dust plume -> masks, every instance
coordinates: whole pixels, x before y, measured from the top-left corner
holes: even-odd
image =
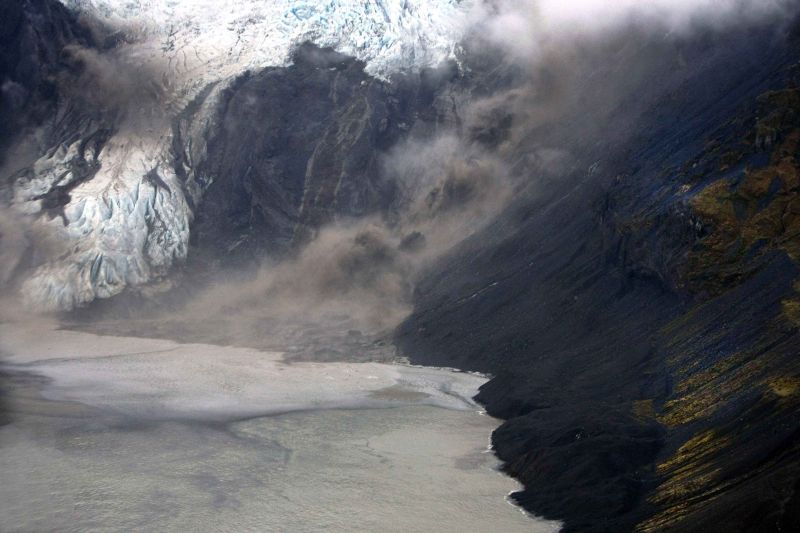
[[[170,318],[190,330],[202,329],[205,340],[225,339],[242,344],[274,347],[281,344],[305,344],[309,339],[286,340],[286,331],[300,329],[322,331],[328,345],[338,344],[327,335],[349,334],[351,341],[383,338],[412,311],[415,278],[420,272],[462,240],[477,232],[502,209],[511,193],[511,180],[505,167],[498,159],[477,146],[468,146],[449,133],[423,145],[417,139],[403,143],[387,154],[382,170],[397,180],[402,191],[398,206],[390,215],[338,220],[319,229],[310,241],[289,258],[275,262],[267,258],[255,274],[231,281],[229,272],[216,276],[207,289],[196,294]],[[186,324],[203,324],[198,329]]]
[[[539,59],[539,55],[550,48],[568,45],[575,39],[596,39],[606,37],[611,33],[638,28],[654,33],[669,33],[684,35],[710,28],[720,29],[733,26],[743,26],[769,17],[778,18],[787,15],[795,5],[794,0],[652,0],[645,2],[634,0],[619,0],[612,2],[600,0],[495,0],[475,3],[469,14],[473,28],[472,37],[500,45],[518,61],[528,63]]]
[[[380,170],[385,180],[396,184],[397,197],[390,209],[359,219],[340,218],[311,232],[311,237],[288,257],[266,257],[255,271],[210,273],[202,285],[189,281],[178,304],[160,296],[151,317],[138,325],[119,321],[107,327],[141,328],[140,334],[176,337],[187,340],[293,350],[302,357],[321,359],[339,357],[333,352],[352,350],[378,357],[370,348],[384,340],[412,309],[417,278],[436,263],[532,196],[569,194],[566,175],[590,179],[607,162],[603,146],[621,146],[638,131],[637,120],[653,101],[679,88],[694,73],[683,52],[684,44],[698,35],[727,31],[734,26],[779,18],[791,2],[705,1],[605,2],[591,1],[565,3],[552,0],[501,0],[478,3],[468,14],[473,26],[463,44],[467,55],[461,58],[461,80],[443,88],[439,97],[452,104],[451,116],[428,128],[414,129],[382,158]],[[104,60],[79,54],[97,81],[115,77],[114,68]],[[663,83],[664,71],[675,72]]]

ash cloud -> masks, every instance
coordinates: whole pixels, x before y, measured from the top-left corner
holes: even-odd
[[[170,84],[169,77],[160,65],[147,62],[137,63],[116,49],[100,50],[79,45],[68,45],[62,49],[61,58],[67,69],[60,82],[68,99],[79,103],[93,114],[99,114],[103,120],[122,129],[143,130],[165,125],[165,114]]]

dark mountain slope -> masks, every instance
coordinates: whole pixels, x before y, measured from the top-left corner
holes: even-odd
[[[565,520],[567,531],[674,530],[709,531],[768,531],[798,528],[795,491],[798,479],[798,329],[795,281],[798,275],[796,218],[797,164],[794,71],[800,56],[796,33],[764,28],[744,34],[715,34],[676,43],[675,52],[685,71],[665,69],[643,86],[671,85],[638,115],[635,135],[620,134],[611,120],[607,135],[578,153],[593,167],[563,175],[559,189],[519,201],[505,216],[432,270],[417,288],[415,314],[398,330],[398,342],[415,362],[480,370],[495,376],[478,395],[491,414],[508,420],[492,439],[507,471],[526,483],[517,500],[534,513]],[[633,92],[633,101],[647,101],[647,94]]]
[[[4,162],[7,147],[19,134],[19,130],[37,125],[48,118],[54,110],[59,93],[59,78],[66,69],[74,68],[65,57],[64,48],[70,45],[93,45],[93,39],[88,29],[79,23],[72,14],[61,3],[51,0],[8,0],[0,4],[0,115],[6,118],[0,124],[0,163]]]

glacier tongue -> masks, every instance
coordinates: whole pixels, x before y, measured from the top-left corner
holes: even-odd
[[[13,192],[14,208],[27,216],[39,217],[36,223],[58,239],[62,246],[43,261],[22,285],[23,296],[33,306],[50,310],[65,310],[120,293],[125,287],[141,285],[166,272],[176,260],[186,258],[192,213],[189,206],[197,202],[211,176],[196,180],[191,167],[192,157],[181,160],[180,178],[176,176],[172,122],[180,116],[188,155],[202,159],[204,133],[212,123],[217,95],[227,84],[245,71],[289,64],[293,46],[306,40],[365,61],[367,73],[386,79],[394,72],[431,66],[453,56],[465,26],[470,0],[330,0],[326,1],[250,0],[223,2],[216,0],[61,0],[68,7],[124,34],[126,40],[112,51],[115,61],[152,78],[159,118],[143,126],[140,118],[88,125],[85,116],[70,134],[66,135],[17,180]],[[46,202],[48,195],[63,199],[56,218]],[[87,141],[101,129],[110,132],[101,144]],[[200,103],[188,119],[184,112],[192,100]],[[121,116],[134,117],[135,110]]]
[[[41,309],[52,310],[70,309],[99,297],[106,298],[119,293],[127,286],[145,283],[155,275],[165,273],[175,259],[186,257],[189,232],[189,209],[162,142],[158,139],[117,136],[111,138],[98,155],[99,170],[93,178],[72,189],[70,202],[63,208],[62,220],[55,219],[48,222],[71,247],[68,252],[38,268],[23,284],[23,293],[30,303]],[[16,191],[19,199],[26,192],[25,183],[20,183]]]

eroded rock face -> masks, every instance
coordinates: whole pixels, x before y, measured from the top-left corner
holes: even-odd
[[[0,7],[0,112],[4,118],[0,130],[0,164],[6,161],[6,150],[20,128],[26,128],[33,124],[38,124],[47,119],[58,96],[58,77],[63,65],[61,61],[61,51],[67,45],[88,45],[93,41],[90,33],[78,24],[73,14],[58,2],[24,2],[16,0],[5,2]]]
[[[278,257],[306,242],[320,227],[337,219],[357,218],[373,214],[386,215],[400,199],[396,178],[382,166],[388,152],[413,131],[445,119],[447,113],[438,114],[419,102],[429,102],[440,88],[446,90],[449,79],[458,72],[453,65],[446,65],[437,71],[438,84],[425,84],[418,75],[396,76],[391,84],[368,76],[362,62],[327,49],[305,44],[295,52],[292,67],[267,69],[241,78],[227,90],[221,103],[217,129],[209,133],[208,150],[200,174],[214,177],[198,209],[193,242],[201,261],[220,260],[230,265],[243,260],[255,261],[266,256]],[[420,107],[429,115],[420,120]]]
[[[392,202],[392,184],[384,181],[379,163],[380,147],[391,147],[412,119],[390,102],[388,85],[369,76],[363,70],[364,64],[329,50],[304,45],[296,54],[293,67],[270,69],[243,77],[225,93],[218,129],[209,133],[208,153],[202,168],[203,175],[215,177],[198,209],[194,240],[199,254],[231,259],[231,254],[254,259],[286,251],[336,215],[357,216],[385,208]]]

